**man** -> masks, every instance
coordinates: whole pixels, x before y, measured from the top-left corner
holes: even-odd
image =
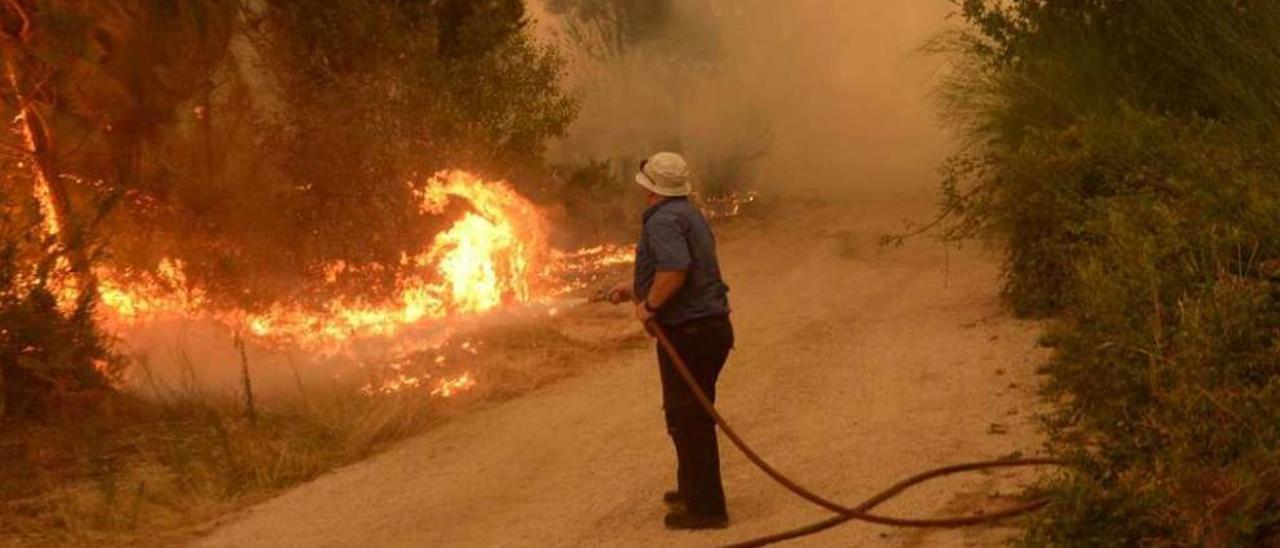
[[[735,342],[727,297],[728,288],[721,278],[713,235],[700,210],[687,199],[691,191],[687,164],[680,155],[662,151],[642,162],[635,180],[644,189],[648,206],[643,216],[643,229],[637,246],[634,281],[614,287],[609,296],[611,303],[634,301],[636,318],[649,329],[651,319],[666,334],[708,397],[714,402],[716,381]],[[671,508],[664,521],[669,529],[726,528],[728,520],[720,474],[718,447],[714,420],[700,405],[660,344],[657,349],[666,422],[677,456],[677,490],[664,494],[664,500]]]

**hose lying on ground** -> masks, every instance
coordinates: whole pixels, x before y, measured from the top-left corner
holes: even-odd
[[[772,479],[798,496],[838,515],[821,522],[780,533],[733,544],[727,548],[743,548],[763,546],[820,532],[850,521],[861,521],[899,527],[922,528],[951,528],[987,523],[1036,511],[1048,504],[1048,500],[1037,500],[1004,510],[972,516],[937,519],[909,519],[871,514],[872,509],[912,487],[935,478],[966,472],[997,468],[1039,466],[1066,466],[1066,462],[1060,459],[1046,458],[1007,459],[954,465],[926,471],[901,481],[854,507],[847,507],[816,494],[781,473],[756,453],[736,432],[719,413],[696,381],[685,362],[660,326],[651,320],[648,326],[676,367],[677,371],[689,386],[699,403],[712,417],[721,430],[746,457]]]

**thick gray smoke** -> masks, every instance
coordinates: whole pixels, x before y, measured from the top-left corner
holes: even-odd
[[[582,114],[570,134],[553,151],[562,160],[635,158],[654,148],[680,148],[690,156],[704,176],[749,178],[748,184],[777,192],[862,194],[867,192],[932,189],[937,166],[947,150],[947,138],[936,122],[927,95],[937,62],[918,51],[927,38],[943,29],[952,6],[944,0],[675,0],[660,30],[616,56],[587,55],[566,35],[566,16],[545,12],[546,5],[534,6],[540,31],[570,52],[573,83],[583,102]],[[577,0],[608,5],[609,0]]]

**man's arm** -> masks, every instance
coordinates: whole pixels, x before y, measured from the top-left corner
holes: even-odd
[[[685,232],[676,217],[659,214],[647,221],[645,228],[649,237],[649,244],[656,262],[656,270],[653,284],[649,290],[645,301],[636,303],[636,318],[646,324],[653,317],[653,312],[665,305],[685,284],[692,261]]]
[[[660,309],[684,284],[687,277],[687,271],[679,270],[660,270],[655,275],[655,279],[646,301],[637,302],[635,306],[636,319],[646,326],[646,331],[654,334],[649,322],[653,319],[656,310]]]
[[[661,271],[660,269],[656,274],[653,286],[648,295],[648,306],[650,310],[659,310],[673,296],[677,293],[684,284],[687,278],[687,271],[679,270]]]

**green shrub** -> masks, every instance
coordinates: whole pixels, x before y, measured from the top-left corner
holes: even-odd
[[[1056,450],[1072,457],[1080,466],[1046,485],[1056,505],[1030,524],[1025,545],[1111,546],[1148,544],[1225,546],[1275,542],[1280,521],[1280,192],[1280,146],[1274,130],[1280,110],[1280,4],[1219,0],[968,1],[964,2],[964,15],[977,31],[940,42],[961,65],[940,91],[953,119],[970,138],[970,146],[947,165],[943,205],[952,216],[947,236],[997,235],[1007,243],[1005,295],[1019,313],[1056,315],[1050,338],[1055,345],[1046,393],[1058,410],[1046,417]]]

